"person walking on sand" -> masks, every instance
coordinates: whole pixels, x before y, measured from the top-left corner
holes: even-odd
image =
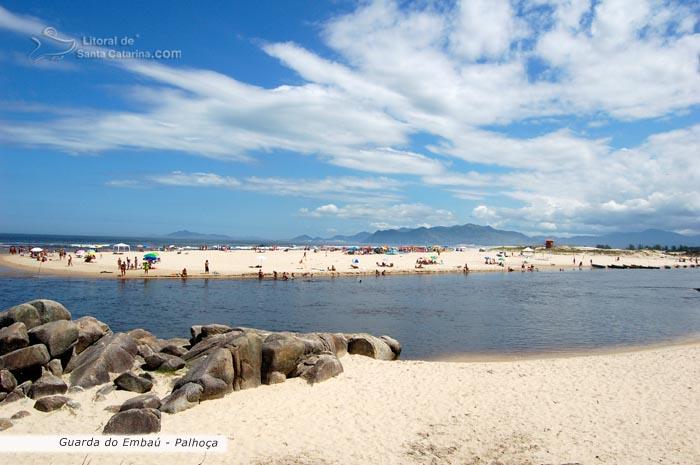
[[[145,275],[146,273],[147,275],[150,267],[150,265],[148,261],[144,261],[143,266]]]
[[[205,273],[208,274],[209,272],[209,262],[207,259],[205,262]]]
[[[68,255],[68,262],[67,266],[73,266],[72,261],[72,256],[70,255]]]

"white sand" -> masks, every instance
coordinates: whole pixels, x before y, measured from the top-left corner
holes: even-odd
[[[214,277],[256,277],[259,270],[256,266],[260,265],[267,278],[271,277],[273,271],[293,273],[297,276],[308,275],[320,276],[366,274],[373,274],[378,270],[388,274],[405,273],[432,273],[461,272],[465,264],[473,271],[505,272],[510,267],[519,272],[524,264],[542,270],[577,269],[580,262],[586,270],[591,262],[604,265],[617,264],[652,266],[689,266],[690,262],[679,263],[678,258],[651,251],[619,251],[610,255],[594,249],[581,249],[576,251],[552,253],[542,250],[530,256],[508,255],[505,259],[503,267],[485,263],[484,257],[489,256],[496,260],[497,249],[481,252],[474,248],[463,251],[451,251],[438,254],[431,252],[390,255],[376,254],[358,256],[345,254],[341,251],[306,251],[281,249],[259,253],[252,250],[160,252],[161,261],[146,276],[143,270],[127,270],[127,278],[160,277],[175,277],[186,267],[189,278]],[[79,275],[112,278],[120,277],[116,260],[137,257],[140,265],[144,252],[135,252],[125,255],[117,255],[110,252],[97,253],[97,262],[87,264],[81,259],[74,258],[72,267],[67,267],[67,259],[59,260],[58,254],[52,254],[47,261],[42,263],[27,256],[0,254],[0,266],[22,269],[34,274]],[[436,256],[437,264],[424,265],[420,270],[415,268],[417,259]],[[204,274],[204,264],[207,259],[210,265],[210,274]],[[383,262],[393,263],[393,267],[377,266]],[[328,270],[335,266],[335,274]],[[352,263],[355,259],[359,260],[358,264]]]
[[[408,361],[382,362],[355,355],[341,358],[346,371],[337,378],[310,387],[298,378],[276,385],[232,393],[223,399],[208,401],[176,415],[163,415],[161,434],[220,434],[229,438],[227,454],[77,454],[0,453],[1,463],[16,464],[202,464],[566,464],[700,464],[700,343],[608,355],[485,363],[459,363]],[[99,434],[112,413],[103,410],[106,405],[117,404],[134,395],[123,391],[110,394],[106,402],[92,403],[94,389],[73,397],[83,405],[75,414],[66,409],[47,414],[32,409],[33,401],[27,399],[0,407],[0,417],[8,417],[22,408],[33,412],[0,435],[37,434]],[[155,390],[164,396],[172,379],[160,378]]]

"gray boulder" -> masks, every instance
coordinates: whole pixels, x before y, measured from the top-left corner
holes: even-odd
[[[311,356],[300,363],[296,369],[296,374],[310,384],[321,382],[336,376],[343,372],[343,367],[336,355],[330,352],[320,354]]]
[[[26,398],[26,396],[22,390],[17,388],[12,391],[13,392],[8,393],[4,400],[2,401],[5,403],[9,403],[22,399]]]
[[[145,394],[129,399],[122,404],[119,411],[125,411],[133,409],[140,409],[149,408],[158,409],[162,406],[162,402],[156,394],[150,393],[149,394]]]
[[[63,375],[63,368],[61,362],[61,360],[57,359],[52,359],[46,366],[47,369],[54,375],[60,377]]]
[[[70,374],[71,386],[80,386],[86,388],[110,382],[110,373],[120,374],[133,367],[137,350],[137,343],[133,338],[123,333],[105,336],[86,350],[71,359],[64,371]]]
[[[47,299],[39,299],[28,302],[28,304],[36,308],[42,324],[60,320],[71,320],[71,314],[63,305],[55,301]]]
[[[33,382],[27,394],[31,399],[38,399],[43,397],[56,395],[59,394],[65,394],[68,389],[67,384],[60,378],[52,374],[48,371],[45,371],[39,379]]]
[[[186,375],[176,381],[174,387],[174,391],[188,383],[195,383],[203,386],[203,390],[200,400],[206,400],[223,397],[224,395],[233,391],[233,382],[235,375],[233,364],[233,358],[230,351],[223,348],[219,348],[210,353],[208,356],[197,361],[190,369]]]
[[[69,402],[70,398],[64,396],[58,395],[54,395],[56,396],[43,397],[36,401],[34,405],[34,409],[44,412],[49,412],[57,410],[61,408]]]
[[[13,351],[29,346],[29,338],[26,326],[23,322],[17,322],[0,329],[0,356]]]
[[[138,376],[129,371],[120,375],[114,380],[114,384],[120,389],[132,392],[144,393],[150,391],[153,387],[153,383],[149,380],[143,377]]]
[[[353,334],[348,340],[348,353],[362,355],[381,360],[394,360],[396,357],[389,345],[384,340],[368,334]]]
[[[75,353],[79,354],[91,345],[106,335],[111,334],[111,331],[108,325],[90,316],[86,316],[74,321],[78,329],[78,339],[75,348]]]
[[[204,389],[200,384],[192,383],[186,383],[175,390],[169,395],[164,398],[160,411],[164,413],[173,414],[196,406],[200,401]]]
[[[135,435],[156,433],[161,430],[161,414],[159,410],[151,408],[145,408],[143,409],[132,409],[120,412],[110,418],[103,430],[103,434],[124,435]]]
[[[235,391],[257,387],[261,385],[262,361],[262,351],[263,339],[260,334],[253,332],[245,332],[239,334],[228,341],[224,346],[231,352],[233,361],[234,373],[234,382],[233,387]]]
[[[13,374],[7,369],[2,369],[0,372],[0,392],[8,393],[13,391],[17,386],[17,381]]]
[[[20,322],[24,323],[26,328],[29,329],[42,324],[41,319],[37,310],[34,306],[28,303],[24,303],[10,308],[0,313],[0,328],[9,326],[15,323]]]
[[[30,341],[34,344],[42,343],[46,346],[52,358],[59,357],[75,345],[78,339],[78,329],[76,324],[71,321],[63,320],[56,320],[34,327],[28,331]]]
[[[12,420],[16,420],[24,418],[31,415],[32,414],[28,411],[24,410],[21,410],[17,412],[10,417]]]
[[[14,351],[0,356],[0,366],[10,370],[23,370],[29,368],[39,367],[44,365],[50,361],[50,355],[45,345],[41,344],[37,344],[20,349]]]
[[[225,333],[215,334],[203,339],[196,344],[192,346],[188,352],[181,357],[187,361],[192,361],[208,354],[214,350],[226,346],[230,341],[244,333],[240,330],[233,330]]]

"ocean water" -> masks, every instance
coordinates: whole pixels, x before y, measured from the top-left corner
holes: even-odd
[[[403,344],[402,358],[424,359],[459,353],[496,355],[501,354],[564,352],[675,341],[681,339],[700,339],[700,291],[700,269],[674,269],[670,270],[594,270],[528,273],[484,273],[380,277],[296,279],[291,281],[202,279],[180,280],[97,279],[53,277],[31,277],[7,269],[0,273],[0,310],[39,297],[63,302],[75,317],[91,315],[107,323],[116,332],[142,327],[161,337],[188,337],[191,325],[214,323],[274,330],[348,332],[367,332],[377,335],[388,334]]]

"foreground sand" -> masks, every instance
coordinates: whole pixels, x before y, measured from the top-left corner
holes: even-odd
[[[146,276],[143,270],[128,270],[126,278],[139,278],[176,277],[186,267],[189,278],[207,278],[256,277],[260,266],[268,279],[274,271],[296,275],[335,276],[365,274],[374,274],[377,270],[391,274],[414,273],[437,273],[462,272],[466,264],[471,271],[505,272],[510,266],[516,271],[522,270],[522,265],[533,266],[538,270],[576,269],[581,262],[584,268],[590,268],[590,262],[603,265],[618,264],[653,266],[689,266],[690,262],[679,263],[678,258],[652,251],[624,252],[603,254],[600,250],[588,249],[555,253],[540,251],[528,256],[507,252],[503,267],[493,264],[485,264],[485,255],[496,259],[497,248],[482,253],[475,248],[462,251],[453,251],[441,253],[410,253],[394,255],[348,255],[340,251],[269,250],[261,253],[251,250],[159,252],[161,260]],[[0,254],[0,266],[24,270],[33,274],[49,274],[63,276],[86,276],[110,278],[119,278],[120,274],[117,268],[117,260],[137,257],[140,264],[144,253],[136,251],[126,255],[117,255],[110,252],[97,253],[97,261],[90,264],[74,257],[73,266],[67,266],[67,259],[59,260],[58,254],[51,254],[48,261],[41,263],[27,256]],[[436,256],[437,263],[416,268],[416,261],[420,258],[428,258]],[[204,274],[204,264],[208,259],[210,266],[210,274]],[[384,261],[395,266],[378,266]],[[335,272],[328,271],[334,266]]]
[[[109,454],[61,453],[0,453],[3,464],[163,464],[506,464],[700,464],[700,343],[608,355],[484,363],[459,363],[414,361],[380,362],[360,356],[346,356],[341,359],[346,371],[336,378],[310,387],[297,378],[281,384],[233,393],[223,399],[207,401],[190,410],[163,417],[161,434],[221,434],[229,438],[228,453]],[[108,395],[108,401],[93,403],[94,389],[73,397],[83,405],[75,414],[67,410],[46,414],[32,409],[33,402],[27,399],[0,407],[0,417],[8,417],[22,408],[33,413],[0,435],[43,434],[99,434],[111,414],[103,409],[109,404],[118,404],[135,394],[118,391]],[[166,394],[171,378],[160,378],[155,388],[160,395]]]

